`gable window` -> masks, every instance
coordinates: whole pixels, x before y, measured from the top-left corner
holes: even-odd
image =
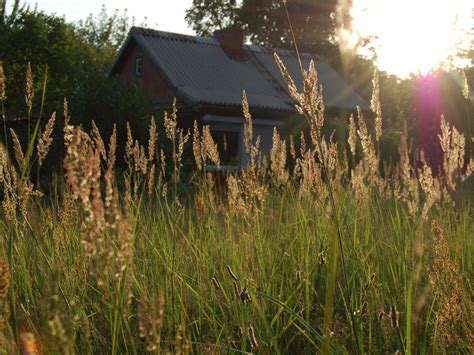
[[[135,60],[134,73],[136,77],[142,77],[143,75],[143,58],[141,57],[137,57]]]

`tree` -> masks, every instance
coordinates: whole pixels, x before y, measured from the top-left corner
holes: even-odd
[[[3,17],[4,21],[0,22],[0,61],[3,61],[7,78],[7,89],[9,99],[6,103],[7,118],[24,117],[26,112],[24,101],[25,85],[25,70],[29,62],[33,70],[36,108],[33,112],[39,112],[39,108],[42,104],[41,99],[46,84],[44,107],[43,112],[47,115],[54,111],[61,110],[63,98],[67,97],[73,106],[77,94],[84,94],[83,88],[88,82],[105,80],[110,65],[130,26],[128,17],[117,12],[108,16],[105,6],[97,17],[91,16],[84,21],[77,23],[69,23],[62,17],[24,8],[17,0],[15,4],[16,10]],[[87,115],[82,109],[79,113]]]
[[[296,0],[288,1],[287,6],[293,29],[293,33],[291,33],[285,7],[281,0],[244,0],[238,3],[234,0],[193,0],[192,7],[186,11],[186,20],[198,34],[209,35],[215,30],[235,24],[242,27],[252,43],[273,47],[294,49],[293,35],[301,51],[307,51],[320,54],[331,60],[338,60],[338,50],[334,40],[336,26],[335,13],[338,0]]]

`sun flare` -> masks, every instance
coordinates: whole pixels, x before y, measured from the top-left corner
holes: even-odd
[[[339,33],[339,39],[343,44],[356,50],[360,54],[374,59],[376,64],[380,69],[403,78],[407,77],[411,74],[420,74],[425,75],[438,68],[457,68],[471,65],[466,55],[473,44],[473,0],[467,0],[366,0],[353,0],[349,13],[351,20],[351,24]]]

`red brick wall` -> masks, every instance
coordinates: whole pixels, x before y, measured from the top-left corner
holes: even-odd
[[[163,76],[154,66],[151,60],[139,47],[133,40],[122,55],[121,59],[116,68],[115,72],[123,82],[130,85],[136,82],[140,85],[144,87],[147,92],[153,97],[157,99],[172,98],[176,96],[174,91]],[[143,58],[143,67],[142,71],[143,75],[140,77],[135,77],[135,60],[139,57]]]

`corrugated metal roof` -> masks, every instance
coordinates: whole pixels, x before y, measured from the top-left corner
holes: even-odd
[[[129,38],[133,37],[142,48],[146,51],[155,65],[159,69],[181,96],[194,104],[207,104],[231,106],[241,106],[242,90],[247,92],[250,106],[266,109],[282,111],[293,111],[293,102],[287,93],[286,85],[273,58],[272,50],[257,46],[245,46],[244,50],[245,56],[239,60],[230,58],[215,38],[183,35],[140,28],[133,28]],[[325,99],[328,106],[343,108],[355,108],[357,104],[364,108],[368,106],[342,79],[327,63],[317,61],[317,67],[320,80],[323,85]],[[294,77],[295,82],[301,82],[301,76],[296,56],[290,52],[278,50],[289,71]],[[303,55],[303,65],[309,66],[309,55]]]

